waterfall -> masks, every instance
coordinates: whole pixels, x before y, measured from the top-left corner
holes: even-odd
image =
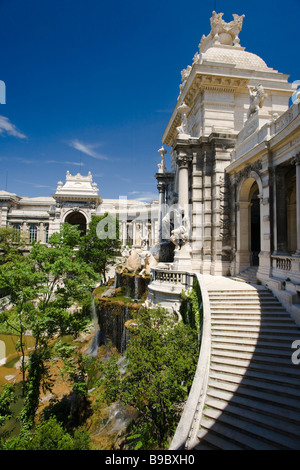
[[[128,319],[128,306],[126,306],[124,310],[123,308],[122,321],[123,325],[121,341],[121,355],[126,350],[127,344],[127,329],[125,325],[125,324]]]
[[[138,299],[139,297],[139,277],[135,276],[134,281],[134,299]]]
[[[86,352],[87,355],[92,356],[96,356],[98,352],[98,347],[103,344],[105,344],[105,336],[101,331],[99,328],[97,312],[94,297],[92,297],[91,308],[91,319],[94,326],[94,333],[93,338],[89,347]]]

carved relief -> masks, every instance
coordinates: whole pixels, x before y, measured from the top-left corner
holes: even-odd
[[[231,236],[231,212],[229,203],[230,197],[229,198],[230,192],[230,186],[229,175],[225,174],[225,177],[221,176],[219,180],[220,188],[220,237],[223,242],[229,243]]]
[[[242,179],[245,178],[249,177],[249,176],[252,171],[256,172],[259,176],[261,179],[261,174],[260,170],[262,169],[262,164],[261,160],[259,160],[254,163],[247,166],[240,171],[236,176],[235,180],[233,180],[234,185],[235,184],[239,184]]]

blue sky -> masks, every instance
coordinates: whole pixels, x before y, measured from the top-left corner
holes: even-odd
[[[223,12],[225,21],[232,21],[232,13],[245,14],[243,29],[240,35],[241,45],[262,57],[270,67],[290,75],[290,81],[300,80],[299,35],[300,0],[273,1],[167,0],[138,1],[134,0],[104,2],[100,0],[0,0],[0,38],[1,56],[0,79],[6,83],[6,104],[0,104],[0,187],[21,196],[48,196],[55,191],[58,180],[64,181],[66,172],[86,174],[91,171],[103,198],[116,198],[123,196],[147,200],[157,198],[155,175],[160,158],[157,151],[161,146],[161,139],[177,100],[182,69],[191,64],[202,35],[210,32],[210,19],[212,11]]]

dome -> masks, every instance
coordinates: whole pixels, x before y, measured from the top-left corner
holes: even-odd
[[[256,70],[270,70],[266,63],[260,57],[255,54],[248,52],[246,52],[243,48],[231,46],[223,46],[219,47],[213,46],[215,47],[209,47],[206,51],[201,54],[201,63],[205,64],[206,61],[209,62],[232,64],[238,68],[242,68]]]

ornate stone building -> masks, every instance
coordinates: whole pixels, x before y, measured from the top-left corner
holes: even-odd
[[[245,16],[233,15],[234,20],[227,24],[222,18],[223,13],[212,12],[211,31],[208,36],[203,36],[191,65],[181,72],[182,79],[178,100],[162,138],[162,143],[170,148],[171,168],[168,172],[164,163],[166,149],[160,148],[162,162],[156,175],[158,183],[160,212],[159,223],[161,241],[169,239],[172,233],[178,239],[173,266],[167,267],[179,270],[187,269],[197,273],[234,276],[252,266],[257,266],[257,279],[267,285],[277,294],[290,310],[300,305],[300,173],[299,158],[300,152],[299,99],[289,108],[290,97],[295,93],[296,86],[288,82],[288,76],[271,68],[256,54],[248,52],[242,47],[238,36]],[[176,230],[174,213],[179,214],[180,221]],[[150,288],[155,301],[155,281]],[[164,223],[171,220],[168,230],[164,230]]]
[[[28,243],[27,250],[34,241],[39,241],[46,244],[50,235],[59,230],[62,224],[67,222],[73,225],[77,225],[84,234],[93,215],[103,215],[107,212],[114,215],[119,219],[120,227],[120,235],[123,245],[129,244],[137,248],[145,244],[149,246],[155,244],[158,236],[157,214],[158,205],[155,200],[150,204],[135,200],[129,200],[125,198],[115,199],[102,199],[97,188],[97,184],[93,182],[91,172],[86,177],[80,174],[72,175],[68,171],[66,175],[66,183],[58,182],[56,192],[50,197],[37,197],[33,198],[23,197],[4,191],[0,191],[0,227],[13,227],[27,236]]]

